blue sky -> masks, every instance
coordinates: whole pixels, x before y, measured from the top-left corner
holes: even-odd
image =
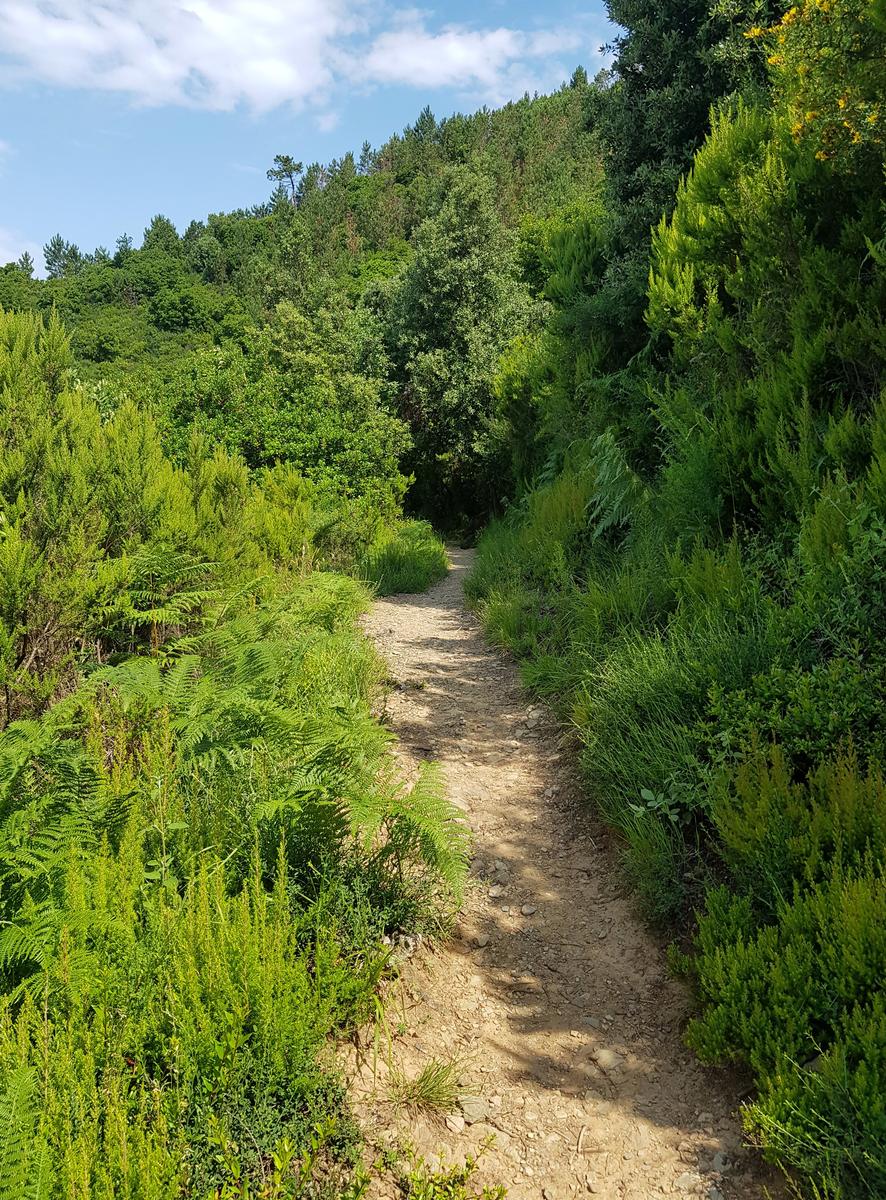
[[[600,48],[611,35],[602,0],[587,3],[460,0],[428,7],[364,0],[0,0],[0,265],[29,249],[42,267],[41,245],[57,230],[87,251],[127,231],[138,242],[152,215],[163,211],[182,229],[191,218],[258,202],[269,193],[264,173],[276,153],[287,152],[306,161],[327,161],[369,140],[375,146],[413,120],[426,103],[440,116],[556,87],[582,62],[592,75],[602,63]]]

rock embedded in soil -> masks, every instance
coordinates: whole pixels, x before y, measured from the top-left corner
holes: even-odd
[[[675,1181],[675,1187],[680,1190],[686,1192],[691,1192],[698,1188],[702,1181],[700,1176],[694,1172],[685,1172],[678,1177]]]
[[[623,1056],[611,1049],[606,1047],[601,1047],[593,1052],[591,1056],[600,1068],[605,1071],[612,1071],[620,1069],[624,1062]]]
[[[465,1123],[469,1125],[484,1121],[489,1116],[489,1107],[486,1101],[480,1097],[472,1096],[462,1096],[459,1100],[459,1104]]]

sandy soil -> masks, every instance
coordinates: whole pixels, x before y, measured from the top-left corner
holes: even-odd
[[[474,835],[471,885],[453,941],[432,953],[423,949],[407,964],[390,1000],[392,1046],[349,1062],[355,1108],[376,1147],[409,1141],[430,1160],[461,1161],[492,1136],[493,1142],[481,1157],[480,1180],[506,1184],[511,1200],[552,1200],[590,1194],[615,1200],[700,1196],[715,1200],[753,1200],[782,1191],[753,1150],[743,1147],[737,1108],[741,1081],[699,1066],[681,1039],[692,1001],[666,970],[665,948],[638,917],[619,871],[616,850],[581,798],[572,749],[553,716],[528,700],[514,664],[486,644],[479,623],[464,607],[463,586],[472,552],[455,549],[449,576],[426,594],[380,600],[364,625],[384,656],[395,684],[383,714],[401,741],[397,752],[407,776],[426,758],[442,763],[451,799],[464,810]],[[463,1095],[460,1108],[446,1116],[403,1111],[389,1101],[388,1068],[413,1076],[432,1058],[459,1061]],[[374,1196],[399,1195],[380,1178]]]

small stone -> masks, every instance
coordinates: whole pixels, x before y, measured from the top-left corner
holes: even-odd
[[[446,1127],[454,1133],[458,1134],[463,1132],[466,1124],[465,1120],[461,1115],[453,1113],[448,1115],[445,1120]]]
[[[526,916],[530,916],[534,914],[537,910],[537,906],[532,904],[527,903],[522,906],[520,911],[522,915]]]
[[[543,1188],[542,1193],[543,1200],[557,1200],[555,1193],[549,1188]]]
[[[473,945],[478,949],[482,949],[489,945],[490,938],[488,934],[478,934],[473,937]]]
[[[504,885],[500,884],[493,884],[488,890],[488,894],[489,898],[494,899],[498,898],[504,895],[506,889]]]
[[[700,1184],[701,1180],[699,1175],[693,1172],[685,1172],[678,1177],[675,1181],[675,1188],[685,1191],[692,1191]]]
[[[613,1050],[606,1047],[602,1047],[594,1051],[592,1055],[598,1066],[605,1071],[616,1070],[622,1066],[623,1062],[622,1056]]]
[[[523,1172],[526,1176],[530,1178],[534,1177],[534,1171],[532,1167],[527,1164],[523,1168]]]
[[[699,1126],[704,1126],[712,1124],[714,1119],[713,1114],[709,1112],[702,1112],[698,1114],[697,1122]]]
[[[495,859],[493,865],[495,872],[500,873],[507,873],[508,868],[506,863],[500,859]]]
[[[482,1098],[474,1096],[464,1096],[459,1098],[459,1104],[466,1124],[471,1125],[485,1120],[488,1115],[488,1105]]]
[[[732,1165],[728,1155],[722,1151],[718,1151],[713,1155],[712,1164],[712,1170],[721,1174],[728,1173]]]
[[[586,1175],[585,1180],[585,1188],[588,1193],[599,1193],[599,1186],[596,1178],[590,1175]]]
[[[717,1186],[713,1186],[708,1189],[707,1196],[709,1200],[725,1200],[724,1194]]]
[[[600,1029],[602,1023],[599,1018],[591,1016],[584,1018],[584,1024],[594,1029]]]

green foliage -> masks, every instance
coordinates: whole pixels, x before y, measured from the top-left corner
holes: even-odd
[[[762,52],[741,34],[756,21],[766,24],[784,10],[778,0],[738,0],[726,4],[706,0],[673,0],[653,6],[642,0],[607,0],[607,12],[619,31],[612,48],[617,52],[606,87],[589,94],[588,113],[604,144],[609,235],[597,322],[610,338],[618,366],[643,346],[642,318],[647,265],[649,229],[673,206],[677,185],[709,130],[709,109],[714,102],[743,88],[755,90],[764,73]]]
[[[527,222],[521,247],[526,278],[551,307],[544,328],[513,342],[500,364],[498,385],[525,494],[483,536],[468,591],[492,636],[523,657],[526,683],[557,702],[576,725],[590,795],[624,839],[625,868],[644,910],[657,921],[698,928],[694,974],[702,1007],[689,1039],[706,1060],[746,1063],[759,1085],[746,1117],[753,1135],[817,1194],[841,1199],[879,1195],[886,1184],[882,1003],[884,878],[884,544],[882,112],[882,6],[823,0],[795,6],[681,5],[679,15],[632,0],[609,8],[623,28],[611,87],[588,98],[608,151],[607,213],[573,211],[562,224]],[[763,47],[773,74],[766,92]]]
[[[464,1166],[444,1167],[435,1172],[421,1162],[416,1163],[400,1183],[400,1188],[406,1200],[505,1200],[506,1192],[502,1186],[479,1186],[476,1181],[477,1159],[469,1157]]]
[[[420,486],[419,499],[428,512],[481,512],[495,501],[503,454],[501,422],[493,384],[498,357],[510,336],[526,317],[527,301],[518,284],[513,243],[496,217],[489,181],[463,170],[452,173],[439,211],[424,222],[414,236],[414,254],[388,304],[384,331],[400,393],[399,409],[411,426],[415,448],[413,462]]]
[[[407,521],[383,529],[358,561],[357,570],[361,578],[374,587],[380,595],[422,592],[443,577],[449,568],[445,547],[428,523],[421,521]]]
[[[467,831],[431,769],[409,790],[394,781],[388,736],[371,716],[384,668],[355,625],[370,596],[355,579],[311,570],[316,560],[336,556],[354,566],[359,548],[379,538],[379,514],[354,516],[346,490],[333,490],[342,465],[330,456],[326,481],[308,482],[290,462],[254,470],[192,428],[176,465],[164,454],[155,419],[130,399],[104,410],[72,377],[70,347],[56,318],[0,313],[0,674],[3,702],[0,742],[0,1192],[18,1198],[215,1196],[346,1196],[357,1157],[358,1135],[326,1046],[330,1038],[351,1032],[372,1015],[390,933],[443,927],[464,884]],[[426,526],[406,527],[398,569],[423,575],[436,542]]]

